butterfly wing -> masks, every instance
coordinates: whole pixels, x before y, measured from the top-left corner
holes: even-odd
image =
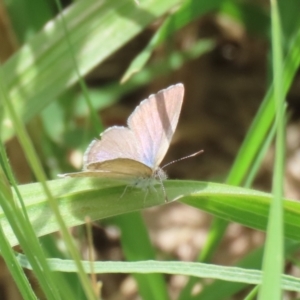
[[[118,159],[109,160],[101,162],[94,162],[87,165],[85,170],[81,172],[71,173],[61,175],[61,177],[98,177],[116,179],[122,179],[129,180],[133,178],[146,178],[151,177],[153,171],[149,167],[135,160],[118,158]]]
[[[159,92],[155,95],[152,95],[138,106],[130,116],[128,120],[128,124],[129,128],[117,126],[112,127],[104,131],[101,135],[101,140],[94,140],[89,146],[84,155],[84,168],[83,172],[62,175],[74,177],[85,176],[113,178],[151,177],[154,169],[155,171],[165,155],[177,125],[180,112],[183,100],[184,88],[182,84],[177,84]]]
[[[156,169],[163,159],[168,149],[177,125],[183,100],[184,90],[184,86],[181,84],[177,84],[160,91],[156,94],[141,102],[141,103],[130,116],[128,120],[128,125],[134,134],[138,144],[141,149],[139,149],[140,155],[142,155],[141,161],[152,169]]]
[[[95,163],[100,163],[111,160],[122,159],[129,159],[139,161],[141,161],[142,157],[142,150],[139,146],[136,138],[134,133],[129,129],[125,127],[115,126],[104,131],[101,135],[101,140],[94,140],[89,146],[86,151],[84,155],[83,161],[84,165],[84,169],[88,169],[88,165]]]

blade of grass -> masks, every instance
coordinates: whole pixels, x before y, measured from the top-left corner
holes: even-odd
[[[262,284],[259,290],[259,295],[258,299],[271,299],[278,300],[282,298],[282,293],[280,285],[281,275],[283,271],[283,235],[283,209],[282,205],[283,187],[285,148],[285,117],[284,96],[282,82],[283,66],[282,61],[283,61],[280,17],[276,0],[271,0],[271,7],[272,33],[272,57],[275,105],[276,109],[276,144],[274,173],[272,186],[273,194],[269,215],[263,265],[263,279]]]
[[[245,298],[245,300],[249,300],[256,299],[256,297],[258,293],[259,286],[255,286],[257,287],[254,287],[251,291]]]
[[[37,299],[25,274],[17,260],[11,247],[6,239],[3,231],[1,225],[0,228],[0,249],[1,255],[5,262],[8,269],[18,288],[18,289],[22,296],[22,299],[28,300]],[[1,192],[0,191],[0,195],[1,199],[3,197]],[[8,199],[4,197],[5,201]]]
[[[44,292],[48,299],[61,299],[59,292],[52,279],[50,275],[50,271],[46,263],[45,258],[41,252],[37,250],[36,242],[33,237],[29,227],[30,225],[24,221],[23,216],[19,210],[14,207],[9,203],[8,199],[4,199],[0,196],[0,204],[4,214],[7,218],[9,226],[14,233],[20,244],[23,250],[28,257],[34,269],[34,271]],[[8,239],[10,234],[4,229],[3,231],[5,232]],[[36,252],[31,252],[33,248]]]
[[[9,269],[10,273],[14,279],[23,298],[24,299],[37,299],[29,283],[27,278],[16,259],[16,257],[11,247],[6,238],[1,225],[0,226],[0,251],[1,255],[5,262],[8,269]],[[3,201],[8,201],[13,204],[13,199],[11,191],[8,187],[6,182],[6,178],[2,172],[2,169],[0,169],[1,176],[0,183],[0,199],[1,197],[0,203]]]
[[[273,140],[275,135],[276,129],[275,123],[274,123],[267,136],[259,152],[255,158],[247,175],[245,179],[244,186],[244,187],[248,188],[252,188],[251,187],[260,167],[263,160]]]
[[[262,279],[262,272],[258,270],[245,269],[234,267],[221,266],[209,264],[189,262],[169,261],[168,262],[162,261],[149,261],[127,262],[116,262],[110,261],[108,262],[94,262],[94,268],[96,273],[154,273],[177,274],[193,276],[204,278],[220,279],[228,281],[241,282],[252,284],[260,284]],[[72,260],[50,259],[48,261],[53,270],[57,270],[67,272],[73,272],[77,270]],[[299,278],[287,275],[282,275],[280,285],[284,289],[292,291],[300,291],[300,280]],[[24,255],[18,254],[17,259],[23,267],[30,268],[30,266]],[[83,261],[86,271],[90,272],[90,261]]]
[[[182,202],[191,205],[228,221],[232,221],[254,229],[265,231],[267,225],[270,200],[269,196],[266,198],[247,195],[240,196],[236,195],[227,195],[223,194],[211,196],[200,193],[197,195],[189,195],[180,200]],[[296,201],[284,201],[284,217],[288,219],[285,222],[285,237],[298,240],[298,233],[296,232],[298,226],[296,222],[299,207]]]

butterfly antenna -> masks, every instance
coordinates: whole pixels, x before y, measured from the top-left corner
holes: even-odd
[[[199,151],[184,157],[174,160],[164,165],[162,168],[163,169],[168,166],[174,163],[184,160],[189,158],[194,157],[204,152],[204,150],[201,150]]]

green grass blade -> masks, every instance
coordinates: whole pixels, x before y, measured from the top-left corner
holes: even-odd
[[[251,187],[260,167],[263,160],[273,140],[275,135],[276,129],[275,123],[274,123],[265,140],[258,154],[255,158],[247,176],[244,183],[244,187],[250,188]]]
[[[37,299],[33,291],[32,290],[27,278],[16,259],[15,255],[11,247],[6,238],[1,225],[0,227],[0,251],[1,255],[4,260],[9,271],[18,287],[23,299]],[[11,191],[7,185],[7,181],[3,173],[1,168],[0,170],[1,174],[0,181],[0,199],[1,197],[0,203],[7,201],[13,203],[13,199]]]
[[[4,233],[1,226],[0,227],[0,249],[1,255],[5,262],[7,267],[17,286],[23,298],[23,299],[28,300],[37,299],[37,298],[32,289],[27,277],[26,276],[24,272],[20,266],[12,249],[5,237]],[[0,196],[2,199],[2,194],[0,191]],[[5,201],[7,200],[5,197]]]
[[[212,196],[210,195],[206,195],[200,192],[199,194],[189,195],[180,201],[206,211],[226,220],[236,222],[251,228],[265,231],[267,226],[269,209],[271,196],[267,194],[258,196],[249,194],[247,195],[239,195],[221,194]],[[292,239],[299,240],[298,233],[297,217],[299,206],[296,201],[284,201],[285,228],[286,228],[285,236]]]
[[[241,282],[251,284],[260,284],[262,279],[262,272],[258,270],[245,269],[234,267],[221,266],[209,264],[189,262],[167,261],[169,262],[161,261],[149,261],[127,262],[118,262],[109,261],[105,262],[94,262],[94,269],[96,273],[154,273],[177,274],[195,276],[202,278],[208,278],[226,280],[226,281]],[[67,272],[72,272],[77,271],[73,261],[69,260],[53,259],[49,259],[48,262],[52,269]],[[299,278],[286,275],[282,275],[280,285],[284,289],[292,291],[300,291],[300,280]],[[25,256],[20,254],[17,257],[19,262],[23,267],[30,268]],[[86,272],[90,272],[90,262],[88,261],[83,262]]]
[[[272,187],[273,193],[273,198],[271,204],[268,223],[267,234],[263,265],[263,281],[259,291],[259,295],[258,299],[282,299],[282,294],[280,285],[281,275],[283,271],[284,262],[283,255],[283,212],[282,203],[284,175],[285,141],[285,117],[284,96],[282,82],[283,67],[282,64],[283,59],[281,33],[281,22],[276,0],[271,2],[272,36],[272,49],[273,53],[272,58],[273,71],[274,93],[276,112],[276,146],[274,171]]]
[[[257,286],[253,288],[249,294],[245,297],[245,300],[250,300],[254,299],[252,300],[256,299],[256,297],[258,293],[259,286],[257,284]]]

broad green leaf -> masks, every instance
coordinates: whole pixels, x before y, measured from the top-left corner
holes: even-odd
[[[68,226],[75,226],[85,223],[85,217],[89,216],[92,220],[96,220],[116,215],[139,210],[156,205],[166,204],[159,182],[155,190],[146,191],[128,186],[123,182],[114,180],[91,178],[74,178],[49,181],[48,185],[57,201],[62,216]],[[179,200],[184,203],[188,204],[227,220],[234,221],[246,226],[265,231],[271,195],[253,190],[213,183],[190,181],[181,181],[171,180],[164,183],[166,190],[169,199]],[[58,230],[58,226],[44,194],[42,186],[38,183],[18,186],[25,202],[30,219],[38,237]],[[296,240],[300,240],[300,202],[285,199],[284,204],[286,237]],[[0,211],[0,219],[4,230],[11,245],[16,245],[17,242],[4,215]]]

